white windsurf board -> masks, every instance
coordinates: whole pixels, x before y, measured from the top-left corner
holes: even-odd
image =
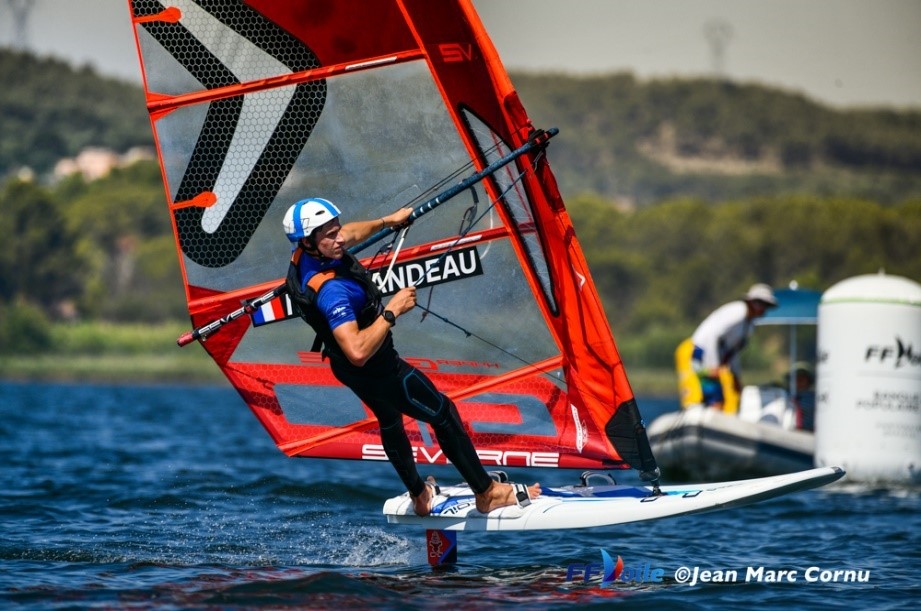
[[[473,493],[467,485],[442,486],[435,500],[432,514],[423,518],[415,514],[408,493],[386,500],[383,511],[390,523],[414,525],[434,530],[503,531],[600,527],[733,508],[828,484],[841,478],[846,473],[838,467],[827,467],[768,477],[728,482],[661,486],[661,495],[653,496],[651,487],[626,485],[543,487],[543,493],[526,507],[510,506],[484,514],[476,511]]]

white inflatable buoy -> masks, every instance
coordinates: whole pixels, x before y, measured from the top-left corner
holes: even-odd
[[[881,274],[852,277],[831,287],[823,294],[818,311],[815,447],[815,465],[820,466],[840,466],[846,470],[848,481],[903,483],[921,483],[921,285],[909,279]]]

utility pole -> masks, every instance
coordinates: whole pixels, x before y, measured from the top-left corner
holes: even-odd
[[[711,52],[711,60],[712,70],[715,78],[720,79],[726,79],[725,56],[726,48],[733,34],[732,26],[727,21],[720,19],[713,19],[705,23],[703,28],[705,36],[710,46]]]
[[[13,30],[13,48],[24,51],[30,47],[29,30],[28,24],[30,13],[38,2],[35,0],[6,0],[6,4],[12,14],[12,18],[11,22]]]

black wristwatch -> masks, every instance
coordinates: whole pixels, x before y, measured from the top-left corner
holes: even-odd
[[[396,323],[396,318],[395,314],[391,311],[385,309],[382,315],[385,321],[389,323],[393,327]]]

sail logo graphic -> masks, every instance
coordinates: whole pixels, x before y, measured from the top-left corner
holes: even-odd
[[[221,268],[234,262],[244,251],[293,169],[326,105],[327,85],[324,79],[282,87],[242,90],[242,84],[319,68],[318,56],[301,41],[244,3],[162,0],[158,2],[132,2],[133,16],[170,57],[206,90],[239,91],[210,100],[196,133],[188,120],[175,123],[153,113],[158,144],[165,147],[161,154],[162,159],[182,159],[184,164],[164,163],[164,170],[173,165],[184,168],[181,177],[171,176],[167,182],[178,184],[172,206],[181,249],[190,260],[207,268]],[[162,85],[166,65],[173,71],[173,64],[143,56],[147,77]],[[179,9],[178,20],[161,17],[177,15],[163,10],[169,4]]]
[[[578,278],[578,287],[580,291],[581,291],[585,284],[587,280],[586,276],[580,273],[576,269],[574,265],[572,267],[573,272]]]
[[[395,265],[389,271],[385,268],[372,272],[372,279],[384,295],[390,295],[407,286],[414,286],[420,289],[430,286],[464,279],[484,274],[479,253],[475,247],[469,247]]]
[[[911,343],[907,345],[896,335],[894,345],[872,345],[868,346],[865,352],[864,361],[868,363],[872,362],[876,362],[883,365],[892,365],[896,370],[905,366],[914,366],[921,365],[921,350],[916,351]]]
[[[602,563],[573,563],[568,566],[566,580],[570,582],[579,581],[586,583],[595,582],[600,576],[602,587],[618,581],[626,583],[632,582],[645,583],[659,583],[663,581],[665,569],[659,568],[654,568],[648,563],[636,567],[626,566],[622,558],[618,555],[615,560],[606,550],[601,549]]]
[[[453,63],[473,60],[473,45],[470,43],[465,44],[457,43],[441,43],[438,47],[440,53],[443,61],[447,63]]]
[[[560,453],[555,452],[547,452],[508,450],[482,448],[476,450],[477,456],[485,466],[559,468]],[[430,450],[424,446],[412,446],[413,458],[416,463],[425,464],[448,464],[448,460],[444,455],[442,450],[437,448]],[[381,444],[372,444],[368,443],[361,446],[361,460],[385,461],[389,459]]]
[[[573,420],[576,430],[576,446],[580,454],[588,441],[588,436],[585,423],[581,419],[578,409],[574,404],[570,404]]]

